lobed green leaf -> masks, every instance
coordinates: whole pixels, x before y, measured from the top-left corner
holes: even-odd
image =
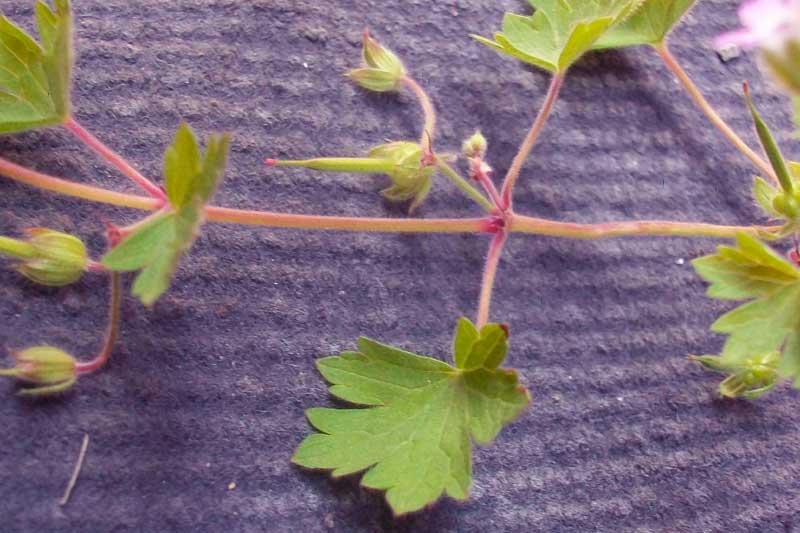
[[[181,124],[173,142],[165,151],[164,170],[167,194],[171,204],[171,209],[157,214],[137,226],[133,232],[103,258],[102,264],[113,271],[140,271],[131,292],[147,306],[153,305],[169,288],[181,257],[189,251],[195,240],[203,221],[204,206],[210,199],[222,178],[227,158],[229,139],[227,135],[213,136],[209,139],[205,155],[201,156],[196,136],[188,125]]]
[[[604,33],[596,42],[592,48],[597,49],[605,49],[626,47],[642,45],[657,45],[663,42],[671,31],[694,4],[696,0],[644,0],[627,19],[617,24]]]
[[[750,300],[720,317],[711,327],[712,331],[728,335],[719,360],[731,368],[749,368],[765,354],[779,353],[778,373],[785,378],[793,378],[800,387],[800,318],[797,313],[800,303],[800,269],[754,237],[741,233],[737,238],[737,247],[720,246],[715,254],[695,260],[693,264],[699,275],[711,284],[707,293],[713,298],[729,300]],[[764,374],[760,370],[743,381],[732,379],[726,383],[727,390],[733,391],[747,383],[765,383]],[[758,395],[767,391],[758,389],[750,395]],[[758,363],[755,367],[763,369],[765,365]]]
[[[535,9],[534,15],[528,17],[509,13],[505,15],[502,26],[502,31],[495,34],[493,40],[478,36],[472,36],[479,42],[497,51],[551,72],[564,72],[587,51],[615,24],[626,19],[643,0],[529,0]]]
[[[319,370],[331,385],[330,392],[342,400],[371,407],[360,409],[311,408],[307,414],[310,422],[320,433],[309,435],[299,447],[291,461],[303,467],[331,470],[334,478],[366,471],[360,483],[366,487],[386,491],[386,500],[397,515],[421,510],[446,494],[456,499],[467,499],[472,477],[472,440],[481,445],[489,444],[505,425],[514,420],[529,403],[530,398],[513,371],[480,367],[473,370],[461,370],[434,359],[417,355],[364,338],[359,341],[359,351],[322,359],[318,363]],[[468,320],[462,318],[457,327],[454,352],[458,359],[468,359],[482,336]],[[495,336],[495,328],[490,328],[484,338]]]

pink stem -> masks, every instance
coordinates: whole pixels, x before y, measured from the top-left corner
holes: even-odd
[[[92,373],[100,369],[108,362],[118,337],[121,313],[122,290],[121,285],[121,275],[116,272],[110,272],[110,278],[111,282],[110,289],[109,320],[103,346],[100,352],[90,361],[77,363],[76,368],[78,375],[83,375]]]
[[[476,323],[478,330],[488,323],[492,296],[495,281],[498,267],[507,235],[505,230],[501,229],[492,239],[487,256],[483,277]]]
[[[512,205],[512,195],[515,184],[518,177],[526,160],[530,154],[558,98],[564,79],[563,74],[555,74],[551,81],[550,87],[540,110],[533,124],[531,129],[523,142],[509,169],[504,181],[502,189],[502,198],[505,205],[510,208]]]
[[[159,200],[166,201],[166,196],[163,190],[143,175],[126,161],[124,158],[109,148],[82,126],[72,117],[63,125],[81,141],[115,167],[150,195],[150,196]]]
[[[505,211],[508,207],[501,198],[500,194],[488,173],[483,169],[483,159],[479,156],[477,156],[471,160],[472,170],[472,177],[480,183],[489,196],[496,208],[501,211]]]

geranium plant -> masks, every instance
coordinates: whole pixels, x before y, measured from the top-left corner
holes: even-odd
[[[528,407],[532,397],[515,371],[504,365],[510,349],[510,329],[491,313],[493,287],[506,241],[517,233],[588,239],[646,235],[719,238],[733,241],[694,261],[696,272],[709,283],[708,297],[746,302],[713,323],[712,330],[728,336],[721,354],[691,356],[709,369],[727,374],[718,391],[725,397],[755,399],[787,379],[800,388],[800,323],[793,312],[800,303],[800,252],[791,244],[800,223],[800,165],[785,157],[745,84],[742,109],[751,116],[762,150],[748,146],[714,110],[669,50],[669,33],[692,6],[693,0],[531,0],[533,14],[508,13],[492,39],[476,35],[475,40],[504,55],[549,72],[552,80],[531,127],[502,180],[496,180],[487,157],[488,140],[478,130],[457,149],[440,144],[434,103],[399,56],[364,31],[361,64],[348,73],[351,80],[368,92],[408,92],[417,99],[425,117],[417,139],[377,140],[361,154],[331,157],[320,154],[297,160],[265,158],[266,173],[296,166],[318,172],[384,174],[387,185],[380,193],[390,201],[407,203],[408,218],[368,218],[302,215],[221,207],[211,201],[222,182],[234,134],[208,135],[202,143],[188,124],[181,124],[165,151],[161,185],[141,173],[78,122],[71,107],[72,15],[69,0],[56,0],[53,7],[40,0],[35,7],[38,41],[4,16],[0,20],[0,133],[9,134],[45,127],[63,127],[142,189],[142,195],[125,194],[37,172],[0,157],[0,176],[59,194],[146,212],[141,221],[125,226],[106,224],[107,254],[92,259],[81,239],[53,228],[31,228],[26,235],[0,236],[0,251],[20,273],[34,283],[60,287],[76,282],[83,274],[107,276],[110,282],[109,319],[102,347],[94,358],[82,361],[56,347],[43,345],[12,351],[13,365],[0,373],[25,383],[18,391],[24,396],[61,395],[86,376],[104,368],[118,341],[123,274],[135,274],[131,294],[149,308],[169,289],[175,273],[205,224],[218,222],[264,227],[397,233],[476,233],[490,238],[475,319],[452,316],[454,330],[450,362],[401,350],[366,337],[357,340],[350,351],[317,360],[317,369],[330,384],[330,393],[352,407],[310,409],[307,417],[315,430],[295,451],[292,462],[303,467],[327,470],[335,477],[363,473],[362,486],[385,491],[389,507],[398,515],[419,511],[444,496],[467,499],[472,481],[473,444],[487,445]],[[557,222],[523,214],[525,207],[514,203],[514,192],[524,164],[533,151],[575,63],[588,52],[648,45],[663,61],[714,127],[756,167],[752,196],[772,223],[737,226],[653,220],[588,224]],[[759,48],[769,73],[794,97],[800,94],[800,4],[791,0],[756,0],[741,7],[743,29],[718,37],[716,45]],[[414,218],[437,179],[447,179],[485,212],[480,218]]]

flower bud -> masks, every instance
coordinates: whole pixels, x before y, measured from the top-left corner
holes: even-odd
[[[691,356],[690,359],[700,362],[707,368],[714,371],[731,374],[719,385],[719,392],[721,396],[729,398],[743,397],[747,399],[756,399],[770,390],[777,384],[779,377],[777,368],[781,357],[780,352],[775,351],[743,359],[736,359],[723,356]]]
[[[791,194],[779,193],[774,197],[772,204],[773,209],[790,220],[796,219],[800,213],[800,206],[795,196]]]
[[[480,131],[476,131],[472,136],[465,141],[462,146],[462,151],[467,158],[473,158],[477,157],[484,158],[487,150],[488,144],[487,140]]]
[[[50,286],[63,286],[68,285],[78,280],[86,268],[88,260],[85,246],[81,240],[71,235],[43,228],[35,228],[27,231],[29,238],[28,242],[33,248],[35,255],[19,264],[16,268],[22,275],[39,284]]]
[[[349,73],[350,78],[356,83],[365,89],[377,92],[387,92],[397,90],[406,71],[402,63],[394,53],[370,37],[368,30],[364,30],[362,51],[364,66]]]
[[[19,391],[23,395],[43,395],[59,393],[69,389],[77,380],[77,367],[75,359],[70,355],[57,348],[46,346],[37,346],[18,352],[10,352],[16,361],[14,368],[0,370],[0,376],[6,376],[15,377],[20,380],[40,386]]]
[[[434,167],[423,165],[423,159],[424,153],[421,146],[417,143],[405,141],[400,141],[377,146],[368,152],[370,157],[389,160],[393,162],[393,168],[387,172],[392,181],[392,186],[382,191],[383,196],[392,201],[404,201],[414,198],[410,211],[414,210],[427,196],[432,184],[432,177],[435,171]]]

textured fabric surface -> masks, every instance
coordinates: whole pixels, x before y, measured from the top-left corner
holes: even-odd
[[[456,317],[474,313],[487,238],[476,236],[361,235],[209,226],[179,271],[175,288],[149,312],[129,298],[124,305],[123,339],[106,372],[85,379],[63,399],[38,402],[17,400],[11,382],[0,382],[0,512],[3,531],[589,531],[800,531],[800,436],[797,392],[785,387],[755,403],[717,400],[714,392],[719,379],[686,360],[687,353],[714,353],[722,342],[706,328],[728,306],[708,300],[688,261],[713,249],[714,240],[645,238],[587,242],[514,236],[502,261],[492,317],[510,323],[513,347],[509,360],[532,391],[535,404],[489,448],[476,451],[472,497],[466,504],[445,500],[426,512],[394,522],[380,495],[359,490],[355,479],[337,481],[290,466],[292,450],[309,431],[303,410],[331,402],[313,360],[351,347],[360,333],[422,353],[446,357]],[[527,10],[519,1],[251,0],[81,0],[75,2],[78,55],[74,99],[78,119],[151,176],[159,177],[163,150],[182,118],[204,133],[230,129],[235,135],[230,168],[217,204],[307,213],[403,217],[402,211],[379,200],[380,178],[263,169],[262,158],[357,153],[384,139],[416,138],[420,115],[411,97],[364,95],[341,76],[358,61],[360,32],[367,25],[402,57],[432,95],[441,113],[440,147],[454,149],[478,126],[490,140],[489,160],[503,175],[545,91],[548,79],[470,41],[469,32],[487,35],[499,27],[503,10]],[[645,49],[588,56],[571,72],[564,94],[518,185],[519,212],[583,222],[651,218],[749,224],[760,219],[748,193],[752,170],[702,118],[652,52]],[[36,288],[4,268],[0,272],[0,344],[16,348],[45,341],[89,357],[102,337],[107,295],[103,278],[90,276],[62,291]],[[752,144],[755,140],[740,98],[739,82],[750,79],[766,116],[782,129],[781,139],[792,153],[787,102],[761,78],[752,56],[722,64],[707,45],[710,37],[735,24],[734,1],[703,0],[672,39],[675,52],[724,116]],[[131,222],[136,213],[45,194],[0,178],[0,234],[17,234],[32,224],[64,229],[87,238],[96,254],[102,250],[102,221]],[[0,154],[16,162],[83,182],[131,192],[136,189],[61,130],[48,130],[0,139]],[[477,216],[479,211],[441,179],[419,216]],[[92,436],[86,463],[69,506],[57,506],[85,432]],[[32,1],[1,0],[3,12],[29,24]]]

